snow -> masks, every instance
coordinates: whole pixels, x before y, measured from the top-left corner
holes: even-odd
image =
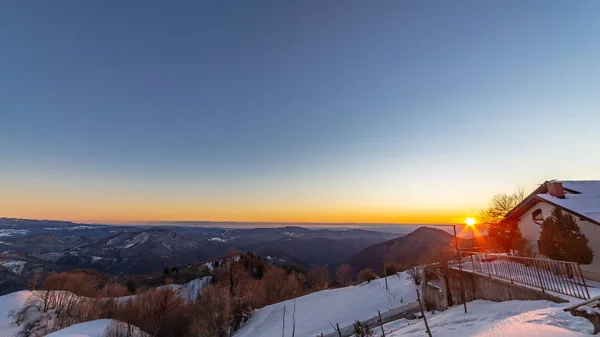
[[[25,230],[9,229],[0,229],[0,237],[5,237],[17,235],[25,235],[30,232],[29,230]]]
[[[579,192],[580,194],[565,193],[565,198],[558,198],[553,196],[548,193],[542,194],[537,194],[538,197],[567,209],[571,210],[576,213],[587,217],[600,223],[600,181],[558,181],[561,182],[564,188]]]
[[[399,307],[416,300],[416,294],[415,287],[409,279],[406,273],[400,273],[396,276],[388,276],[389,292],[385,288],[385,279],[378,279],[361,285],[322,291],[309,294],[296,299],[296,328],[295,335],[305,337],[316,336],[322,333],[326,334],[333,331],[330,321],[334,326],[337,322],[341,327],[351,325],[356,320],[364,320],[376,316],[378,310],[384,312],[392,308]],[[248,322],[233,336],[238,337],[279,337],[282,333],[283,308],[286,307],[286,331],[291,337],[292,315],[295,300],[288,300],[256,310]]]
[[[210,239],[209,240],[209,241],[218,242],[226,242],[226,240],[221,238],[215,237]]]
[[[17,292],[11,293],[0,297],[0,337],[11,337],[16,335],[20,328],[13,324],[13,320],[11,317],[11,311],[20,309],[23,305],[24,306],[33,293],[29,291],[19,291]]]
[[[115,320],[107,319],[101,319],[92,321],[73,325],[64,329],[49,334],[45,337],[105,337],[107,330],[111,325],[116,324],[124,324]],[[149,336],[149,335],[137,329],[133,334],[133,335],[138,337]]]
[[[125,245],[121,248],[123,249],[127,249],[132,247],[138,244],[142,244],[146,242],[149,238],[148,233],[144,232],[137,235],[135,235],[132,239],[124,241]]]
[[[12,272],[16,274],[21,274],[23,271],[27,262],[25,261],[5,261],[7,262],[2,262],[2,266],[8,269]]]
[[[177,293],[184,301],[191,301],[195,300],[202,289],[211,283],[212,279],[212,276],[207,276],[201,278],[195,279],[185,284],[171,284],[163,286],[156,287],[157,290],[164,289],[171,289]],[[145,296],[143,295],[131,295],[127,296],[118,297],[117,300],[123,302],[134,299],[137,296]]]
[[[593,331],[591,323],[580,317],[574,317],[569,313],[563,311],[564,304],[558,304],[547,301],[519,301],[493,302],[481,300],[467,303],[468,313],[464,313],[463,305],[453,307],[443,312],[427,313],[427,318],[433,337],[452,337],[456,336],[473,337],[499,337],[546,336],[550,337],[559,336],[586,336]],[[385,324],[386,336],[393,337],[418,337],[425,336],[425,327],[422,320],[403,320]]]
[[[303,234],[302,233],[290,232],[283,232],[283,235],[290,236],[288,237],[293,237],[297,238],[303,236]]]
[[[0,297],[0,337],[15,337],[21,328],[17,326],[13,323],[12,312],[15,312],[22,308],[28,301],[33,296],[34,292],[25,290],[8,294]],[[59,331],[47,336],[74,337],[94,337],[99,336],[104,337],[98,327],[106,328],[112,320],[99,320],[97,321],[89,322],[75,325],[66,329],[60,330],[61,334],[57,334]],[[158,287],[158,289],[165,288],[170,288],[175,290],[185,300],[192,300],[196,299],[200,291],[209,284],[212,279],[210,276],[193,280],[188,283],[181,285],[175,285],[175,284]],[[117,298],[121,300],[133,299],[136,295]]]
[[[60,231],[64,230],[71,231],[77,230],[92,229],[97,229],[104,228],[104,226],[93,226],[79,225],[81,226],[67,227],[47,228],[44,229],[47,230]]]
[[[596,308],[594,308],[587,306],[582,306],[577,309],[578,310],[583,311],[587,313],[587,314],[594,315],[600,315],[600,310]]]
[[[207,276],[205,277],[199,278],[182,285],[174,284],[157,287],[157,289],[164,289],[169,288],[173,290],[179,294],[185,301],[192,301],[196,299],[203,288],[210,284],[212,280],[212,276]]]

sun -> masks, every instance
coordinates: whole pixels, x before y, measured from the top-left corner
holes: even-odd
[[[474,218],[470,217],[466,218],[464,222],[465,222],[467,226],[471,226],[475,225],[476,222]]]

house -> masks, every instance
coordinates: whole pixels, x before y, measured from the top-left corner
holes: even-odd
[[[591,265],[581,265],[582,272],[586,278],[600,281],[600,181],[564,181],[552,180],[544,183],[535,190],[505,216],[505,220],[516,220],[524,238],[530,241],[537,251],[539,237],[544,220],[550,216],[553,209],[558,207],[563,211],[572,215],[576,218],[581,231],[589,241],[589,246],[595,255]]]

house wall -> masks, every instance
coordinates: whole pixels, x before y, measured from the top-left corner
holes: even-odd
[[[581,267],[584,277],[598,281],[600,281],[600,226],[589,222],[579,220],[578,224],[582,233],[585,235],[588,240],[588,245],[594,253],[594,258],[591,264],[587,265],[581,265]]]
[[[594,258],[591,264],[587,265],[581,265],[581,267],[584,277],[595,280],[600,281],[600,226],[596,224],[585,221],[574,215],[580,228],[581,232],[585,235],[589,242],[589,246],[594,253]],[[523,235],[523,237],[530,241],[536,252],[538,249],[537,241],[541,232],[541,226],[537,224],[533,221],[532,213],[537,209],[541,209],[544,218],[548,218],[555,207],[547,203],[541,202],[529,210],[522,216],[519,219],[519,227]]]
[[[530,209],[523,215],[519,219],[519,227],[522,233],[523,237],[530,241],[536,252],[538,249],[538,244],[537,244],[541,230],[541,226],[533,221],[532,213],[537,210],[541,208],[543,217],[546,218],[550,216],[552,211],[554,207],[546,202],[540,202]]]

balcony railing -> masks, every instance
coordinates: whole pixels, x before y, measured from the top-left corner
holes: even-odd
[[[518,283],[540,288],[543,292],[550,291],[583,299],[589,299],[590,297],[588,289],[579,264],[571,262],[534,258],[519,257],[502,254],[485,254],[472,252],[474,253],[463,253],[463,257],[458,267],[462,270],[507,280],[513,283]]]

